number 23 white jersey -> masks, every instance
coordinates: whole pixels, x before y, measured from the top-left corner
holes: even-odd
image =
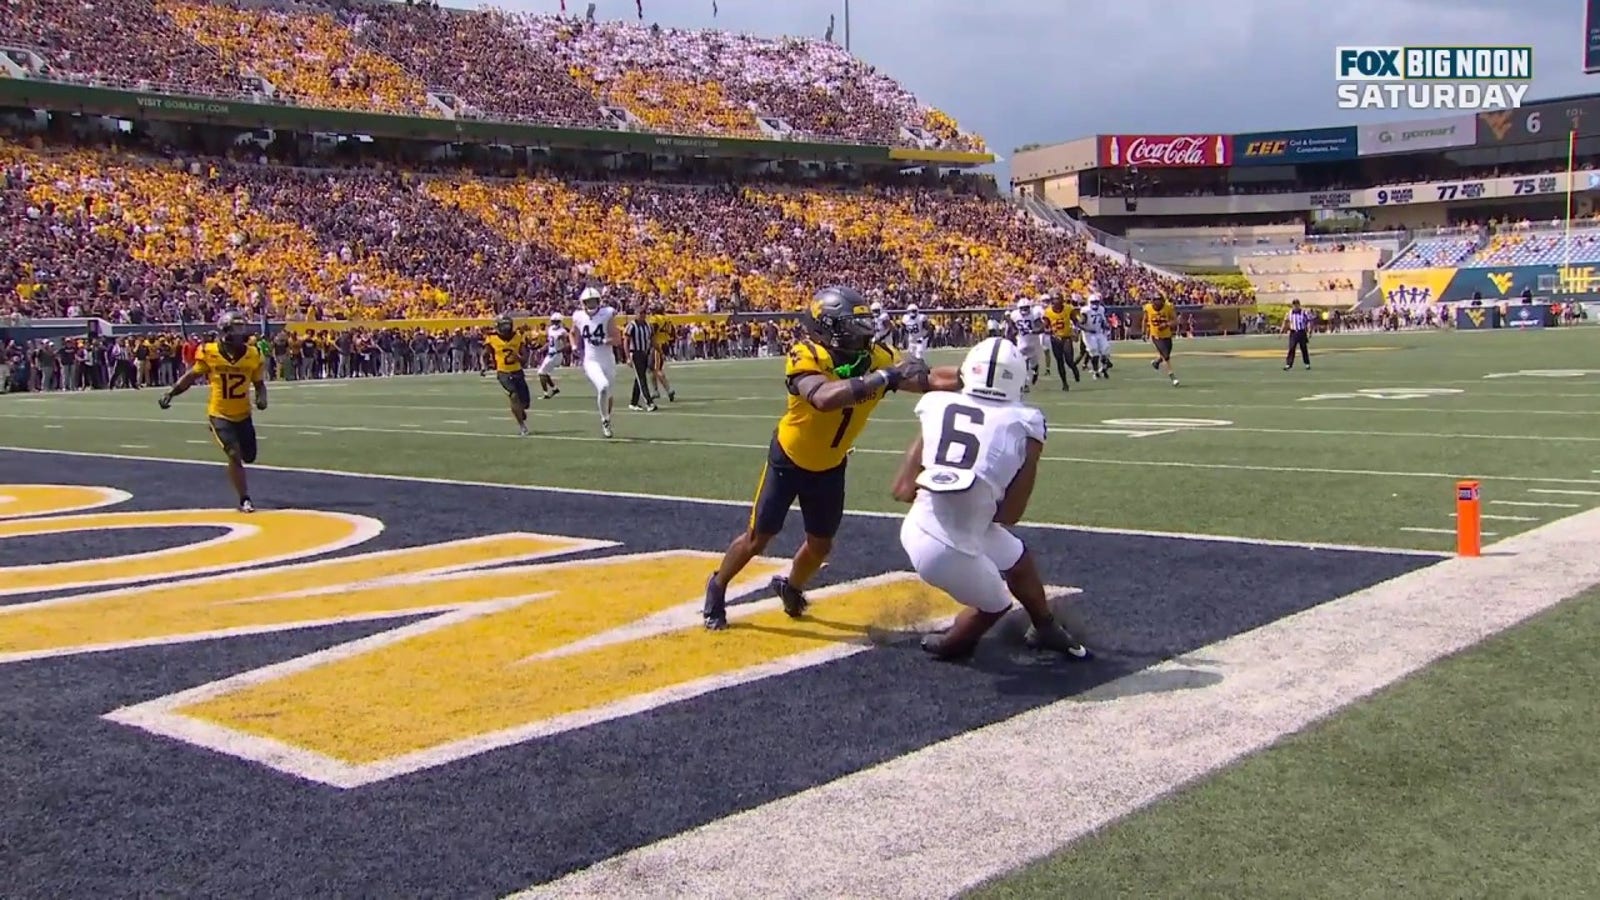
[[[1029,440],[1044,442],[1048,430],[1043,412],[1034,407],[983,400],[952,392],[925,393],[916,405],[923,444],[919,490],[908,519],[928,535],[954,549],[973,554],[983,553],[983,536],[989,530],[1005,492],[1026,461]]]
[[[609,344],[611,325],[616,312],[611,306],[601,306],[593,312],[580,308],[572,314],[573,326],[582,343],[592,347],[597,347]]]

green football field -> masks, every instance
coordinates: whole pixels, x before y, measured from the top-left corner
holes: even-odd
[[[1600,506],[1600,327],[1520,333],[1343,335],[1318,338],[1312,370],[1283,371],[1278,337],[1190,340],[1178,345],[1179,388],[1151,370],[1143,345],[1123,344],[1110,382],[1083,380],[1064,393],[1051,375],[1029,397],[1049,415],[1050,437],[1029,520],[1095,528],[1440,552],[1454,549],[1455,482],[1480,480],[1486,546]],[[1592,777],[1600,767],[1600,715],[1592,688],[1599,676],[1599,585],[1503,633],[1485,626],[1486,642],[1444,659],[1358,703],[1100,829],[1056,854],[975,890],[982,897],[1423,897],[1590,896],[1600,890],[1600,857],[1593,853],[1600,802]],[[614,439],[601,437],[591,390],[577,369],[559,370],[560,397],[533,404],[531,438],[518,437],[493,379],[452,375],[274,385],[270,410],[257,415],[264,465],[738,501],[752,494],[767,440],[784,403],[780,361],[765,359],[669,365],[678,398],[655,413],[631,412],[620,398]],[[198,390],[162,412],[150,391],[0,397],[0,445],[167,459],[216,460]],[[850,463],[851,507],[871,511],[897,510],[887,491],[890,473],[912,433],[912,397],[891,397],[877,410]],[[1489,605],[1505,598],[1513,568],[1540,562],[1520,545],[1475,589]],[[219,469],[196,469],[193,505],[227,507],[232,502]],[[1246,669],[1224,667],[1219,689],[1250,683]],[[403,482],[368,481],[353,490],[397,490]],[[1160,568],[1163,560],[1140,557],[1125,566]],[[1040,796],[1037,803],[1071,806],[1075,798]],[[1429,625],[1400,621],[1406,640]],[[1266,711],[1238,710],[1241,721]]]
[[[1482,480],[1485,539],[1508,536],[1600,502],[1600,328],[1529,333],[1344,335],[1319,338],[1312,370],[1282,371],[1278,338],[1209,339],[1179,343],[1179,388],[1149,369],[1150,351],[1124,343],[1111,381],[1081,381],[1065,394],[1051,377],[1030,396],[1048,415],[1052,433],[1029,519],[1092,526],[1440,550],[1454,549],[1454,482],[1466,476]],[[678,399],[653,414],[629,411],[621,397],[612,441],[600,436],[592,390],[576,369],[559,370],[560,396],[533,404],[531,439],[518,439],[494,380],[452,375],[274,385],[272,408],[257,417],[265,464],[739,500],[753,494],[764,448],[784,401],[780,363],[773,359],[669,365]],[[176,458],[209,458],[216,452],[203,427],[203,393],[194,391],[163,413],[153,391],[4,398],[0,405],[6,445]],[[851,461],[852,508],[892,511],[888,479],[912,431],[911,397],[891,397],[876,412]],[[958,355],[946,351],[933,361],[955,362]]]

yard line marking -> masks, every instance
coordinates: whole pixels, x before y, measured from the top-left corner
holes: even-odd
[[[1554,484],[1600,484],[1600,479],[1590,480],[1512,475],[1488,475],[1477,473],[1424,472],[1219,463],[1210,463],[1170,460],[1143,460],[1065,456],[1042,456],[1041,461],[1124,466],[1158,467],[1205,470],[1340,475],[1494,480]],[[593,436],[540,434],[540,440],[585,442],[612,445],[640,444],[767,451],[769,444],[665,439],[620,436],[612,438]],[[368,426],[341,426],[315,425],[326,431],[381,434],[406,434],[447,437],[493,438],[523,440],[518,435],[498,432],[425,430]],[[184,419],[95,416],[83,416],[98,421],[119,421],[183,426],[188,424]],[[900,456],[904,450],[856,446],[854,453]],[[314,423],[257,423],[257,429],[304,428]],[[42,416],[0,413],[0,418],[38,419]]]
[[[1428,527],[1419,527],[1405,526],[1398,529],[1402,531],[1421,533],[1454,535],[1458,533],[1456,529]],[[1496,536],[1497,532],[1481,532],[1481,536]]]
[[[313,431],[302,431],[297,433],[302,436],[321,436],[321,432]]]
[[[60,429],[65,427],[59,424],[45,424],[43,427],[46,429]]]
[[[1560,489],[1551,489],[1529,488],[1528,493],[1563,495],[1600,496],[1600,491]],[[1586,484],[1594,483],[1589,481],[1567,480],[1563,483]]]
[[[1105,827],[1435,662],[1529,618],[1600,581],[1600,509],[1493,543],[1483,557],[1446,560],[1306,610],[1091,690],[622,854],[523,893],[516,897],[634,896],[642,885],[671,885],[674,896],[705,897],[747,894],[751,885],[782,885],[785,897],[871,896],[890,900],[954,895]],[[1071,797],[1070,803],[1041,803],[1039,797]],[[1373,648],[1373,634],[1384,635],[1381,648]]]
[[[468,420],[443,420],[443,424],[460,425],[464,425],[471,424]]]
[[[1480,518],[1484,520],[1519,521],[1523,522],[1534,521],[1539,521],[1538,517],[1533,517],[1510,515],[1481,514]],[[1457,513],[1450,513],[1448,517],[1457,518]]]
[[[1469,473],[1425,472],[1215,463],[1168,460],[1143,460],[1066,456],[1042,456],[1041,461],[1107,465],[1230,471],[1368,476],[1496,480],[1532,483],[1600,485],[1600,481],[1513,475],[1488,475]],[[658,444],[679,447],[691,446],[747,450],[768,450],[768,444],[665,439],[538,434],[541,440],[586,442],[612,445],[635,444]],[[326,431],[383,434],[408,434],[445,437],[493,438],[523,440],[518,435],[496,432],[428,430],[366,426],[337,426],[317,425]],[[183,426],[189,424],[182,419],[162,418],[115,417],[97,415],[89,417],[96,421],[120,421]],[[904,450],[856,446],[854,453],[899,456]],[[257,423],[258,429],[303,428],[312,423]],[[42,418],[33,415],[0,414],[0,418]]]
[[[506,483],[436,477],[387,474],[333,469],[255,464],[251,470],[282,471],[374,480],[476,487],[573,495],[601,494],[621,498],[749,508],[749,501],[625,491],[585,489],[515,483]],[[1015,526],[1085,533],[1176,538],[1195,541],[1338,551],[1367,552],[1430,557],[1447,557],[1451,555],[1440,551],[1392,547],[1152,530],[1046,522],[1024,521]],[[115,459],[183,465],[216,465],[208,460],[158,457],[20,447],[0,445],[0,451],[104,459]],[[847,514],[861,517],[901,519],[905,513],[870,510],[847,510]]]
[[[1582,504],[1555,502],[1531,501],[1491,500],[1490,505],[1499,505],[1525,507],[1562,508],[1571,509],[1581,508]]]
[[[118,445],[124,449],[149,449],[149,445],[137,444],[128,444],[127,443]]]

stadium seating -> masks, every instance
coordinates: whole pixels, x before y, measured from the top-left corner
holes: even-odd
[[[48,62],[46,75],[192,92],[236,94],[250,76],[266,80],[283,103],[439,116],[454,105],[460,114],[594,126],[606,121],[601,106],[623,107],[645,128],[670,132],[760,137],[776,129],[794,137],[900,145],[924,142],[924,134],[946,149],[983,150],[982,139],[963,133],[947,114],[924,105],[902,86],[832,43],[806,38],[771,39],[711,30],[664,29],[633,22],[587,23],[573,17],[439,9],[431,5],[258,2],[209,3],[187,0],[9,0],[0,40],[35,47]],[[756,116],[782,121],[763,131]]]
[[[63,315],[71,308],[117,320],[203,318],[227,304],[290,318],[422,318],[523,310],[539,314],[568,309],[579,286],[594,280],[613,286],[621,303],[640,299],[684,311],[798,308],[811,292],[829,283],[853,283],[890,301],[952,306],[1009,304],[1019,297],[1100,288],[1111,300],[1140,299],[1158,290],[1181,301],[1242,301],[1200,281],[1173,281],[1090,251],[1079,238],[1041,229],[1009,204],[951,190],[907,187],[854,190],[810,186],[712,187],[646,181],[583,183],[548,174],[509,180],[463,175],[433,176],[367,169],[314,170],[211,160],[184,162],[123,152],[0,144],[6,238],[15,251],[0,271],[0,314]]]
[[[1501,232],[1494,235],[1484,247],[1463,264],[1467,266],[1486,266],[1557,265],[1569,263],[1593,264],[1600,261],[1600,229],[1588,226],[1573,230],[1569,237],[1561,231],[1523,231]]]
[[[1394,269],[1409,269],[1460,266],[1477,249],[1483,239],[1480,234],[1473,232],[1465,234],[1440,235],[1418,239],[1393,260],[1387,268]]]

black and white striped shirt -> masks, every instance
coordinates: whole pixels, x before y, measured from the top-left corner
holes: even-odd
[[[647,359],[652,350],[655,328],[651,323],[635,319],[629,322],[626,329],[625,337],[631,354],[641,354]]]
[[[1292,309],[1289,313],[1289,326],[1291,331],[1304,331],[1308,330],[1310,322],[1310,315],[1305,309]]]

